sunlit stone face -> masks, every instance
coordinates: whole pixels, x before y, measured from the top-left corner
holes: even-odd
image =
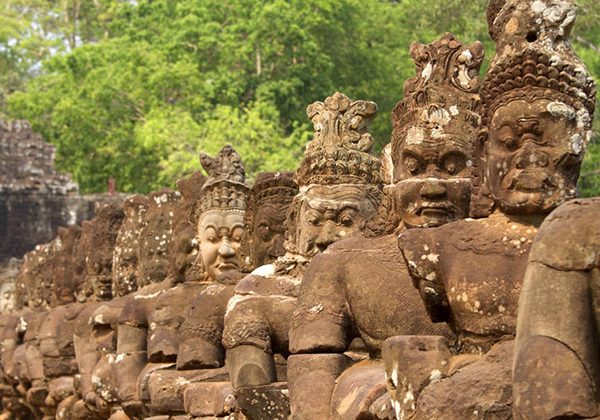
[[[567,105],[546,99],[537,99],[532,101],[516,100],[499,107],[493,115],[489,129],[489,137],[486,144],[486,177],[489,189],[496,203],[507,213],[523,213],[528,214],[550,211],[562,202],[574,197],[576,193],[576,184],[586,142],[586,132],[575,110]]]
[[[213,280],[218,280],[224,275],[240,269],[240,263],[239,259],[240,247],[244,234],[243,212],[232,210],[213,210],[205,212],[201,215],[198,226],[198,236],[200,244],[200,254],[204,268],[209,278]]]
[[[323,251],[331,244],[336,241],[352,235],[357,232],[364,226],[364,222],[372,216],[377,210],[378,203],[369,193],[367,185],[318,185],[310,187],[304,197],[301,204],[297,228],[298,232],[297,243],[300,254],[307,256],[311,256]]]
[[[399,181],[390,187],[389,191],[395,199],[396,210],[405,224],[409,227],[430,227],[439,226],[450,221],[466,217],[469,212],[469,208],[471,192],[471,140],[457,136],[448,135],[442,140],[427,136],[420,136],[419,142],[410,138],[410,130],[401,151],[395,170],[399,175]]]

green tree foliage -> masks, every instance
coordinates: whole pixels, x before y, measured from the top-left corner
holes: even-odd
[[[6,69],[0,81],[0,99],[12,91],[4,108],[12,117],[25,118],[50,141],[57,145],[59,168],[72,172],[84,191],[102,191],[109,176],[115,176],[120,190],[145,192],[173,183],[175,179],[198,167],[198,151],[215,153],[227,142],[239,150],[251,176],[262,170],[295,169],[312,129],[305,115],[306,106],[339,90],[354,98],[375,100],[381,110],[371,129],[378,149],[388,142],[391,130],[390,111],[401,98],[403,82],[415,72],[407,50],[412,41],[430,42],[446,31],[454,32],[464,41],[484,40],[488,60],[493,54],[493,43],[489,40],[485,18],[486,1],[449,0],[442,2],[407,0],[392,1],[362,0],[74,0],[52,1],[32,0],[2,0],[7,3],[0,25],[0,69]],[[600,75],[598,55],[598,9],[594,0],[580,0],[580,17],[574,44],[594,75]],[[593,144],[584,171],[593,172],[600,161],[600,148]],[[584,180],[585,193],[600,192],[600,186],[587,182],[595,179],[592,174]],[[26,45],[42,45],[38,51]]]

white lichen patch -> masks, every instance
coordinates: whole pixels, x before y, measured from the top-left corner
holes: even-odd
[[[429,80],[432,74],[435,67],[435,65],[431,62],[429,62],[423,69],[421,73],[421,76],[424,80],[426,82]]]
[[[230,298],[227,304],[226,311],[226,315],[233,311],[238,303],[242,302],[249,299],[253,297],[252,295],[234,295],[234,296]]]
[[[438,262],[439,258],[439,254],[429,253],[426,258],[431,262],[436,263]]]
[[[534,13],[538,15],[542,14],[547,7],[546,3],[544,1],[536,0],[531,4],[531,8]]]
[[[430,374],[429,380],[433,383],[433,382],[437,382],[441,380],[442,378],[442,373],[441,371],[437,369],[433,369]]]
[[[424,142],[425,137],[422,129],[418,127],[412,126],[414,127],[409,128],[407,132],[406,140],[406,144],[420,144]]]
[[[324,308],[322,304],[318,303],[310,308],[308,311],[311,314],[317,314],[323,311]]]
[[[574,120],[577,116],[576,110],[572,107],[563,102],[558,102],[554,101],[549,103],[546,108],[551,115],[556,118],[565,118],[568,120]]]
[[[185,378],[180,376],[175,379],[175,384],[179,386],[185,386],[191,383],[190,382],[190,381]]]
[[[141,294],[133,296],[135,300],[146,299],[152,299],[157,297],[163,293],[164,291],[160,290],[162,291],[157,291],[157,292],[146,295]]]

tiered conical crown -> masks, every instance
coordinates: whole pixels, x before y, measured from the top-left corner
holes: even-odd
[[[368,132],[368,126],[375,116],[377,111],[377,106],[374,102],[360,100],[352,101],[344,94],[337,92],[323,101],[316,102],[308,106],[307,115],[312,120],[315,131],[314,137],[307,145],[304,157],[297,170],[297,181],[300,186],[315,184],[376,184],[381,183],[380,168],[381,164],[379,159],[371,154],[372,147],[374,142],[372,137]]]
[[[230,145],[226,145],[214,159],[203,152],[200,156],[200,161],[208,176],[207,180],[202,187],[200,197],[198,210],[201,212],[216,209],[238,210],[243,211],[246,206],[246,201],[249,188],[245,181],[245,171],[240,157],[234,149]]]
[[[483,45],[477,41],[470,45],[463,44],[452,33],[446,33],[440,39],[428,44],[413,43],[410,47],[410,52],[416,67],[416,75],[405,82],[403,99],[397,104],[392,113],[393,130],[391,154],[394,168],[400,165],[401,151],[405,144],[440,142],[451,140],[458,143],[462,142],[467,150],[472,150],[474,133],[478,131],[481,123],[479,112],[479,71],[484,55]],[[395,173],[392,177],[393,182],[399,181],[399,174]]]
[[[487,15],[490,34],[497,44],[496,54],[484,81],[481,92],[484,109],[484,121],[486,122],[497,107],[518,98],[530,99],[543,98],[554,99],[572,107],[579,113],[583,124],[590,126],[595,104],[595,84],[587,72],[584,65],[574,52],[568,39],[576,17],[576,6],[574,0],[564,0],[547,4],[541,1],[505,0],[492,0],[488,7]]]

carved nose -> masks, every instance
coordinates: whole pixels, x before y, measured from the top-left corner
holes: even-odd
[[[315,242],[320,251],[324,251],[328,246],[338,240],[339,236],[336,227],[334,223],[328,220],[323,226]]]
[[[235,251],[228,240],[225,240],[221,242],[221,243],[218,250],[220,256],[224,258],[230,258],[235,256]]]
[[[270,249],[270,256],[273,257],[277,257],[282,256],[285,254],[285,250],[283,245],[284,243],[284,235],[280,234],[276,234],[274,239],[272,247]]]
[[[548,165],[549,159],[547,154],[539,149],[536,145],[526,145],[521,152],[517,155],[516,160],[516,167],[519,169],[524,169],[530,167],[545,167]]]
[[[446,187],[442,183],[433,181],[425,181],[424,185],[421,188],[420,193],[422,197],[432,199],[445,197],[447,193]]]

